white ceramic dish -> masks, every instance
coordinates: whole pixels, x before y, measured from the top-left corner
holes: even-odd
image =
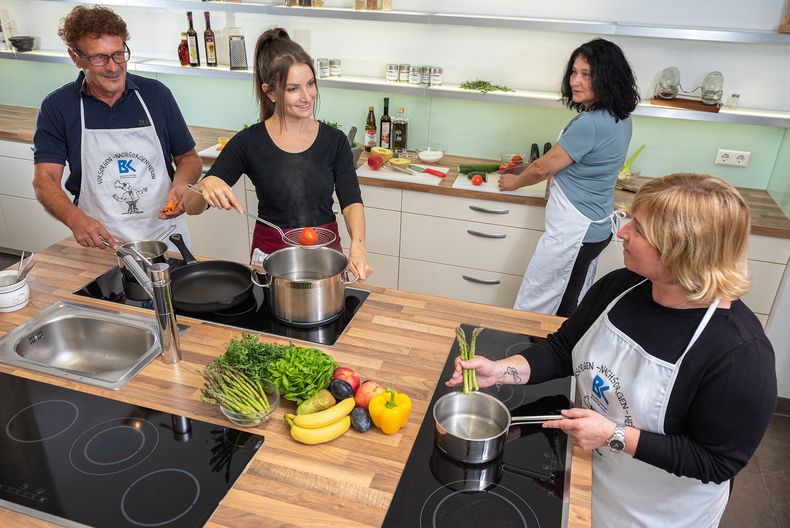
[[[437,163],[442,159],[444,155],[444,151],[443,147],[436,145],[428,145],[428,146],[417,148],[417,155],[420,160],[429,163]]]
[[[11,312],[25,307],[29,301],[29,288],[26,279],[22,279],[24,280],[0,287],[0,312]],[[4,284],[11,277],[15,277],[17,273],[17,269],[11,269],[0,271],[0,284]]]

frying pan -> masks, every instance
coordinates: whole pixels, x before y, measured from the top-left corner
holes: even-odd
[[[500,456],[503,452],[510,426],[521,423],[540,423],[550,420],[563,419],[563,415],[550,415],[511,417],[509,409],[500,401],[487,393],[473,391],[470,395],[459,392],[451,392],[438,399],[434,405],[433,413],[435,421],[435,444],[444,454],[453,459],[465,463],[478,464],[488,462]]]
[[[169,238],[181,253],[186,265],[173,269],[171,275],[171,282],[174,306],[181,310],[200,313],[221,311],[237,306],[251,295],[253,286],[251,278],[253,271],[243,264],[231,261],[213,260],[198,262],[186,246],[180,234],[173,234]]]

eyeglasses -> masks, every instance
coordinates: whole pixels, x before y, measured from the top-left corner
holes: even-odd
[[[128,46],[124,43],[125,51],[114,52],[112,55],[100,54],[88,56],[76,47],[71,48],[77,55],[89,61],[92,66],[99,67],[106,66],[111,58],[116,64],[125,64],[130,58],[131,52]]]

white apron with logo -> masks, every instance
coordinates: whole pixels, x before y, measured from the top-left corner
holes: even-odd
[[[158,218],[159,211],[164,207],[171,184],[161,146],[149,111],[138,92],[134,91],[148,119],[149,125],[144,127],[115,129],[87,129],[85,122],[84,104],[81,97],[80,104],[82,132],[81,139],[81,153],[82,175],[78,206],[84,212],[102,222],[111,235],[125,241],[145,240],[171,224],[176,224],[176,233],[181,233],[186,243],[190,246],[188,230],[183,216],[163,221]],[[168,241],[170,251],[177,251]]]
[[[537,312],[552,315],[556,314],[565,291],[576,259],[589,226],[593,223],[613,223],[614,214],[593,222],[576,208],[557,184],[553,181],[545,213],[545,231],[539,241],[525,273],[514,305],[515,309]],[[580,298],[586,293],[594,279],[597,267],[597,258],[590,263]]]
[[[711,304],[682,355],[674,365],[651,355],[610,323],[608,314],[616,303],[636,286],[634,286],[613,300],[573,349],[574,372],[584,407],[597,411],[613,421],[662,435],[666,411],[678,371],[687,353],[705,328],[719,303],[718,299]],[[705,528],[717,526],[728,500],[730,482],[705,484],[696,479],[678,476],[638,460],[623,452],[617,454],[605,446],[593,452],[592,527],[640,527]]]

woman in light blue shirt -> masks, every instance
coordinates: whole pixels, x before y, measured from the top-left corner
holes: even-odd
[[[516,189],[554,177],[546,209],[545,230],[525,273],[514,308],[568,317],[594,278],[597,258],[612,238],[612,221],[615,183],[629,146],[632,130],[630,115],[640,100],[633,72],[621,49],[616,45],[603,39],[595,39],[582,45],[571,54],[562,82],[562,100],[566,106],[579,112],[562,131],[558,142],[544,155],[519,172],[500,175],[499,188],[504,191]]]

